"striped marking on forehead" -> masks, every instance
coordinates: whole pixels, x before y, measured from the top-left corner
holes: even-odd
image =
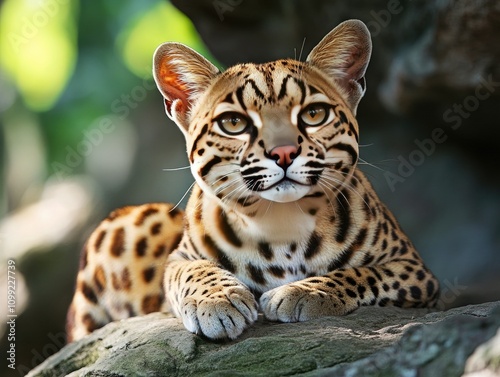
[[[279,70],[278,69],[270,70],[257,69],[258,65],[251,68],[247,66],[246,69],[251,71],[238,79],[243,82],[233,90],[230,94],[225,96],[222,102],[239,105],[241,111],[246,111],[250,108],[254,109],[266,105],[281,105],[284,101],[289,102],[293,99],[293,105],[299,104],[303,105],[307,96],[318,92],[318,89],[305,83],[299,75],[291,72],[287,69]]]

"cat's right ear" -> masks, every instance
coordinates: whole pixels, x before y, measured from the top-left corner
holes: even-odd
[[[157,86],[164,98],[166,113],[181,129],[186,134],[189,126],[189,112],[195,102],[203,91],[207,89],[214,77],[220,72],[219,69],[198,53],[185,45],[178,43],[164,43],[157,48],[154,54],[153,61],[153,76]]]

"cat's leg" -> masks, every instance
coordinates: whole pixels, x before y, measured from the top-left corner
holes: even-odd
[[[165,290],[172,306],[172,310],[176,316],[182,319],[185,326],[189,331],[213,339],[220,339],[227,338],[234,339],[238,336],[251,324],[256,321],[258,313],[258,306],[254,296],[246,286],[242,283],[230,272],[220,267],[215,263],[207,260],[187,260],[176,257],[175,253],[183,254],[178,250],[172,254],[173,258],[168,262],[165,272]]]
[[[139,206],[124,207],[113,212],[93,231],[82,251],[74,296],[68,312],[66,329],[68,341],[77,340],[112,321],[129,317],[167,309],[162,284],[166,258],[179,242],[182,234],[183,226],[183,213],[176,210],[172,211],[172,205],[163,203],[153,203]]]
[[[394,305],[400,307],[431,307],[435,305],[439,294],[439,283],[420,260],[402,258],[380,265],[365,267],[338,269],[323,276],[309,278],[279,287],[265,293],[260,300],[261,308],[268,319],[286,322],[306,321],[315,318],[333,315],[343,315],[351,312],[361,306],[373,305],[382,306]]]

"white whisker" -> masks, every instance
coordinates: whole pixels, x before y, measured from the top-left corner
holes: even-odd
[[[184,199],[194,186],[196,183],[196,181],[194,181],[189,187],[178,202],[177,203],[169,212],[170,212],[176,209]]]
[[[161,170],[164,171],[170,172],[183,170],[190,169],[190,165],[187,166],[175,168],[165,168]]]
[[[383,172],[387,171],[373,164],[368,162],[363,159],[359,158],[358,166],[359,165],[367,165]]]
[[[344,180],[343,182],[332,175],[334,173],[329,171],[325,173],[324,173],[322,177],[326,180],[340,185],[356,195],[361,199],[366,206],[367,208],[371,210],[371,208],[364,198],[362,196],[355,187],[354,187],[349,183]],[[352,178],[356,180],[360,185],[361,183],[358,178],[356,178],[353,174]]]

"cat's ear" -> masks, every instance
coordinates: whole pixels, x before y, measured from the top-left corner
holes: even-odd
[[[210,84],[213,78],[220,72],[219,69],[198,53],[185,45],[178,43],[164,43],[158,47],[154,54],[153,61],[153,76],[157,86],[164,98],[166,113],[180,127],[182,131],[186,133],[188,128],[188,113],[199,96]]]
[[[362,21],[356,20],[349,20],[340,24],[324,37],[319,43],[311,52],[307,58],[307,62],[325,73],[339,84],[342,90],[346,100],[355,115],[357,106],[361,98],[365,93],[366,87],[364,75],[370,59],[372,47],[370,35],[367,27]]]

